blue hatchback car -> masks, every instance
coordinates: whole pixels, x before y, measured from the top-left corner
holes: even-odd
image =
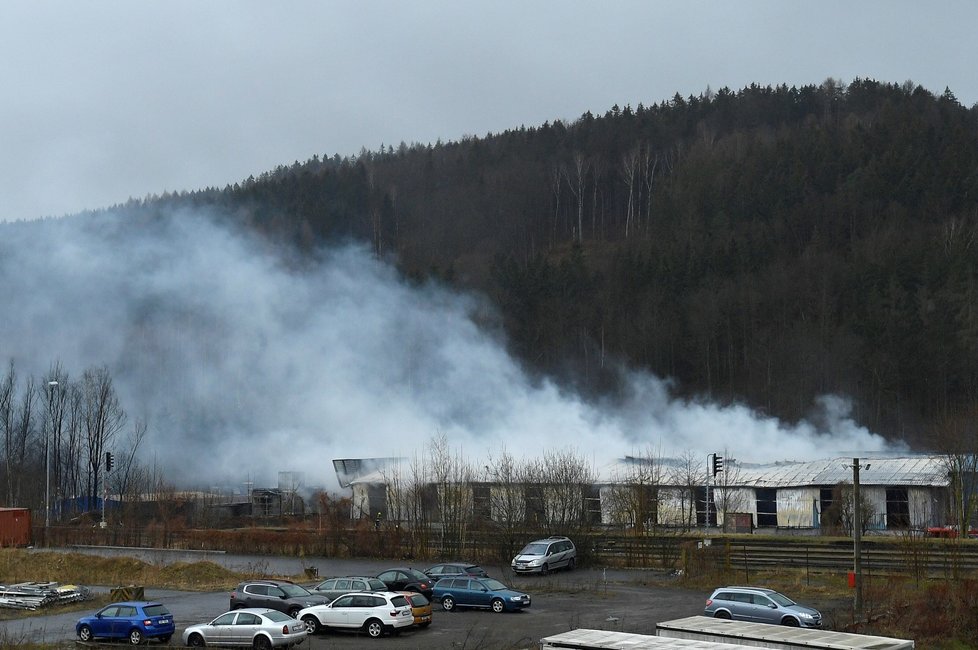
[[[457,607],[471,607],[488,608],[495,612],[514,611],[529,607],[531,603],[530,595],[512,590],[499,581],[491,578],[461,577],[440,579],[435,585],[433,591],[433,600],[441,603],[442,607],[445,611],[453,611]]]
[[[110,604],[91,615],[81,618],[76,624],[76,632],[80,640],[87,642],[97,638],[124,639],[133,645],[139,645],[150,639],[158,639],[163,642],[168,642],[175,631],[175,625],[173,617],[169,611],[161,602],[128,601]]]

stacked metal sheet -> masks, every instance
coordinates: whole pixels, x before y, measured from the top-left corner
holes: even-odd
[[[64,585],[54,582],[27,582],[10,585],[0,585],[0,607],[9,608],[34,610],[43,607],[71,602],[87,600],[91,598],[91,592],[87,587],[76,585]]]

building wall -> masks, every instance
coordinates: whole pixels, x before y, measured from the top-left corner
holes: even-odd
[[[777,521],[779,527],[812,527],[817,526],[817,516],[813,513],[817,513],[820,492],[818,487],[805,487],[801,488],[780,488],[777,492]]]
[[[682,487],[658,487],[655,491],[654,505],[637,506],[635,489],[620,485],[603,485],[594,491],[600,499],[600,522],[605,525],[631,527],[641,525],[655,525],[679,527],[695,526],[697,520],[689,489]],[[451,495],[441,492],[443,486],[433,487],[429,507],[429,521],[440,521],[439,502],[454,503],[454,508],[471,509],[477,505],[481,512],[490,512],[494,521],[519,520],[518,512],[535,517],[544,514],[552,518],[558,516],[554,504],[567,501],[540,490],[539,498],[552,499],[554,503],[539,504],[532,508],[522,487],[493,485],[480,492],[480,501],[474,504],[470,488]],[[777,526],[789,528],[817,528],[820,509],[820,486],[806,487],[780,488],[776,490]],[[945,487],[907,487],[910,526],[917,529],[939,524]],[[353,518],[382,516],[394,518],[397,508],[389,513],[389,494],[383,484],[352,483]],[[728,511],[750,514],[756,526],[758,521],[757,490],[749,487],[725,488],[710,488],[720,522]],[[876,515],[871,518],[870,529],[882,530],[887,528],[886,486],[861,486],[861,496]],[[587,496],[576,490],[574,498],[584,504]],[[645,522],[632,521],[638,516],[647,517]],[[410,512],[407,503],[402,503],[403,512]],[[484,494],[488,494],[489,503],[484,503]],[[455,518],[462,513],[448,513]]]

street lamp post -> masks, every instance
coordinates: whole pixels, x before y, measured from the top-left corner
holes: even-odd
[[[54,436],[55,430],[55,421],[53,404],[54,392],[60,383],[56,380],[48,381],[49,413],[51,421],[51,429],[50,434],[45,442],[45,457],[46,475],[45,498],[45,542],[47,545],[48,539],[48,528],[50,524],[50,450],[51,440]]]

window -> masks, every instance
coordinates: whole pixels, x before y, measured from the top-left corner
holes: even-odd
[[[213,621],[213,625],[229,625],[233,623],[234,618],[237,614],[234,612],[229,612],[219,617]]]
[[[131,606],[120,606],[118,616],[125,617],[135,617],[137,613],[135,607]]]
[[[339,598],[333,603],[332,607],[336,608],[345,607],[353,607],[353,597],[348,595]]]
[[[758,488],[756,491],[757,523],[758,527],[776,527],[778,524],[777,509],[777,490],[773,488]]]
[[[163,604],[155,604],[153,605],[149,605],[144,608],[145,613],[149,616],[165,616],[170,614],[170,613]]]
[[[327,591],[332,590],[336,588],[336,580],[327,580],[320,585],[317,589],[323,591]]]
[[[236,621],[235,625],[259,625],[261,622],[258,616],[250,613],[240,613]]]
[[[585,523],[596,524],[600,524],[602,515],[601,506],[600,487],[596,486],[589,486],[584,489],[584,510]]]
[[[335,589],[342,590],[347,590],[351,589],[351,581],[347,579],[337,579],[335,585],[336,583]]]
[[[114,617],[118,616],[119,606],[112,606],[105,608],[102,612],[104,617]]]
[[[906,487],[894,487],[886,489],[886,525],[887,529],[908,529],[910,526],[909,503],[908,492]]]
[[[492,516],[491,499],[491,487],[487,484],[472,484],[473,509],[475,517],[487,520],[491,520]]]

